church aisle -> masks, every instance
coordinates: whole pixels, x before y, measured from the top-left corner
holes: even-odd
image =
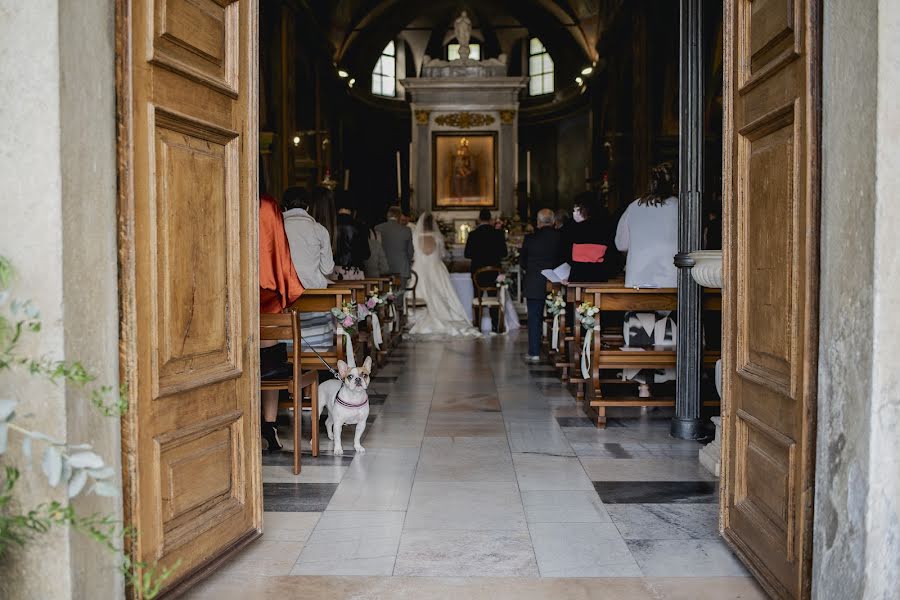
[[[698,444],[668,437],[669,420],[663,413],[611,419],[607,430],[597,430],[549,367],[523,364],[524,340],[507,335],[486,341],[466,340],[450,343],[407,342],[374,379],[370,423],[363,441],[365,455],[331,456],[331,442],[324,437],[320,457],[304,456],[302,475],[291,474],[289,452],[264,458],[265,535],[187,597],[194,599],[262,596],[358,598],[693,598],[764,598],[761,592],[717,535],[717,481],[698,464]],[[344,428],[345,440],[352,439],[352,428]]]

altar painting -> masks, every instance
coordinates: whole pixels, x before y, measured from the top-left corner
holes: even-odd
[[[433,143],[434,209],[466,209],[497,208],[496,192],[496,134],[442,134],[434,134]]]

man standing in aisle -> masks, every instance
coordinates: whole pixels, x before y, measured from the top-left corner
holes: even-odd
[[[561,232],[554,228],[554,213],[549,209],[541,209],[537,214],[537,231],[525,236],[520,254],[520,265],[525,272],[524,293],[527,302],[528,352],[524,359],[528,362],[538,362],[540,358],[543,316],[546,293],[546,278],[541,274],[542,270],[556,268],[560,250]]]
[[[375,230],[380,235],[383,248],[386,255],[391,272],[399,275],[401,279],[401,289],[397,295],[397,306],[403,306],[402,300],[403,292],[406,288],[410,277],[411,265],[413,258],[412,232],[409,227],[405,226],[400,223],[402,212],[399,206],[391,206],[387,213],[387,221],[376,226]]]

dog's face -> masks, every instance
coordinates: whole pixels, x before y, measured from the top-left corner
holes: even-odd
[[[359,366],[351,368],[345,361],[338,361],[338,371],[341,379],[345,387],[352,391],[365,391],[369,386],[372,361],[371,357],[367,357],[362,366]]]

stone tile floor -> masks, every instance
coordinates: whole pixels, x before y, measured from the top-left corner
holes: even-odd
[[[597,430],[550,368],[523,363],[524,336],[515,335],[449,343],[405,342],[401,355],[380,370],[372,385],[380,403],[372,405],[370,421],[363,443],[368,453],[353,457],[351,427],[344,430],[345,457],[334,457],[323,429],[321,456],[304,455],[302,475],[292,475],[290,453],[264,456],[265,535],[186,597],[196,599],[277,597],[346,598],[465,598],[756,599],[765,597],[717,534],[717,480],[699,466],[696,443],[676,440],[668,436],[669,418],[664,411],[633,409],[615,414],[606,430]]]

